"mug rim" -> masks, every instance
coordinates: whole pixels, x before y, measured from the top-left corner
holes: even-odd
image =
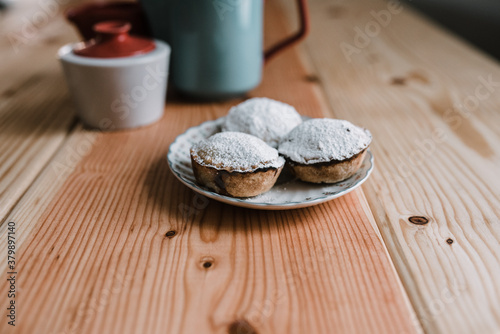
[[[58,50],[57,55],[59,60],[84,66],[107,67],[118,67],[136,65],[144,64],[150,62],[152,59],[165,57],[168,59],[171,53],[171,47],[166,43],[160,40],[154,39],[155,45],[155,49],[145,54],[125,57],[105,58],[96,58],[80,56],[73,52],[75,45],[80,43],[69,43],[64,45]]]

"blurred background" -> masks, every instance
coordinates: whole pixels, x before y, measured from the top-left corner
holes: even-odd
[[[454,32],[478,47],[500,60],[500,0],[401,0],[405,3],[415,8],[427,16],[433,19],[449,30]]]
[[[436,21],[442,26],[460,36],[474,45],[500,60],[500,0],[399,0],[402,2],[411,6],[430,18]],[[17,0],[0,0],[0,9],[5,7]]]

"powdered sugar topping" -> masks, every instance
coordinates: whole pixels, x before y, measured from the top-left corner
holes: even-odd
[[[279,147],[279,153],[297,163],[308,164],[333,161],[340,161],[348,159],[366,149],[371,142],[372,138],[371,133],[367,130],[356,126],[349,122],[344,120],[330,119],[325,118],[323,119],[315,119],[309,120],[299,125],[284,137]]]
[[[285,162],[284,158],[279,156],[278,151],[268,145],[263,141],[258,138],[248,134],[237,132],[220,132],[194,145],[191,149],[191,155],[196,162],[204,166],[211,167],[222,170],[246,172],[253,171],[260,168],[279,168],[283,166]]]
[[[255,136],[261,139],[273,147],[277,147],[282,137],[303,121],[295,108],[287,104],[267,98],[253,98],[243,102],[236,106],[231,108],[223,126],[223,131],[234,131],[247,133]]]

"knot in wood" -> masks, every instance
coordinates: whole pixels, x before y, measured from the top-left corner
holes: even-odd
[[[164,235],[169,238],[173,238],[176,234],[176,231],[172,230],[169,231]]]
[[[429,219],[423,216],[411,216],[409,219],[410,223],[412,223],[418,225],[424,225],[428,223],[429,221]]]
[[[228,331],[229,334],[258,334],[258,333],[254,328],[254,327],[249,324],[249,322],[244,319],[239,319],[230,324]]]
[[[206,257],[202,257],[200,261],[202,268],[207,269],[211,268],[214,264],[215,260],[213,257],[209,256],[204,256]]]

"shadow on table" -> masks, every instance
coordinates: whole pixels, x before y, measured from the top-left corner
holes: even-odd
[[[148,171],[145,181],[145,187],[148,192],[148,199],[155,202],[155,207],[160,209],[162,215],[167,215],[170,224],[179,225],[170,227],[180,231],[184,230],[187,224],[192,224],[200,229],[202,239],[204,234],[210,235],[225,231],[254,232],[258,233],[268,230],[284,228],[297,227],[312,218],[313,210],[319,210],[318,206],[310,208],[277,211],[267,210],[257,210],[238,207],[212,200],[193,191],[177,180],[169,168],[165,153],[165,157],[161,157],[153,163]]]

